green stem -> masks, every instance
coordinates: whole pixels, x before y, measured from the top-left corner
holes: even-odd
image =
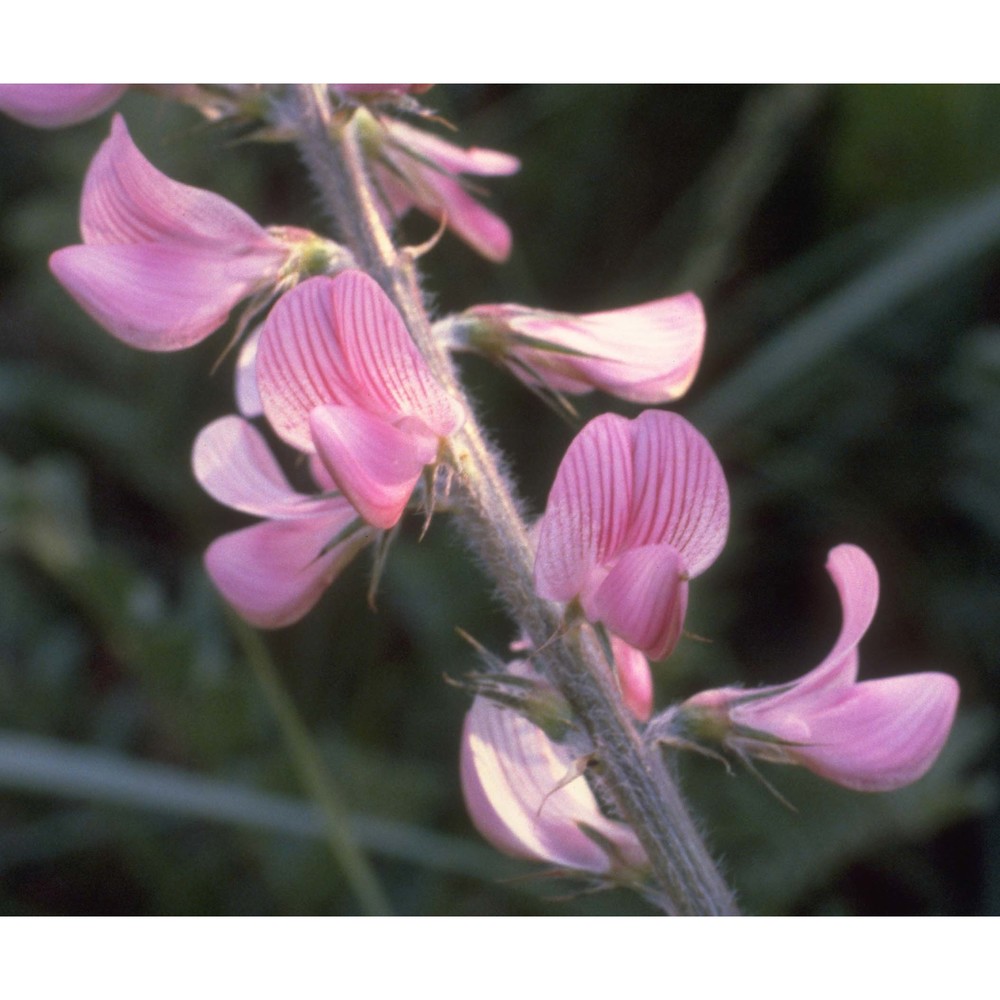
[[[350,817],[330,774],[308,730],[283,684],[264,643],[256,632],[231,613],[229,617],[234,632],[275,715],[287,746],[306,789],[322,811],[325,823],[327,844],[366,913],[370,915],[391,915],[391,907],[368,859],[358,847],[351,829]]]
[[[666,912],[674,914],[735,914],[734,898],[716,869],[659,751],[644,746],[616,691],[599,646],[578,629],[556,643],[550,640],[562,630],[563,608],[537,598],[533,583],[533,550],[518,500],[502,471],[502,463],[484,437],[446,349],[434,336],[420,291],[412,253],[396,249],[379,216],[358,137],[351,123],[332,128],[332,115],[325,89],[304,87],[298,91],[299,150],[315,184],[360,266],[375,278],[397,306],[418,348],[445,389],[461,400],[468,415],[464,426],[450,438],[451,456],[461,486],[451,515],[480,561],[486,567],[510,613],[539,651],[534,661],[560,689],[589,734],[602,766],[603,785],[645,848]]]

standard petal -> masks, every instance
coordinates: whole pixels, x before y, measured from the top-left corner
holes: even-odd
[[[78,123],[95,117],[116,102],[127,89],[126,84],[2,84],[0,88],[0,110],[21,122],[38,128],[55,128]]]
[[[856,647],[871,624],[877,607],[879,591],[879,580],[877,570],[869,556],[857,546],[845,544],[836,547],[828,554],[827,569],[837,589],[841,603],[843,616],[841,630],[833,648],[821,664],[800,679],[792,689],[769,700],[771,705],[779,708],[793,701],[799,710],[816,710],[834,700],[856,681],[858,662]]]
[[[214,421],[200,432],[194,444],[192,462],[195,477],[208,494],[221,503],[244,512],[270,518],[300,517],[322,511],[332,511],[335,500],[311,498],[292,489],[260,432],[246,421],[236,416],[227,416]],[[343,500],[345,511],[349,505]]]
[[[630,548],[667,542],[679,552],[690,576],[697,576],[713,562],[725,544],[729,520],[729,493],[722,467],[706,439],[679,415],[656,410],[646,410],[630,424],[634,472],[630,522],[624,545]]]
[[[921,673],[864,682],[855,686],[836,704],[824,711],[806,718],[810,731],[809,746],[796,748],[791,752],[802,764],[828,780],[859,791],[886,791],[904,786],[922,777],[933,764],[947,739],[954,719],[959,693],[958,683],[951,677],[940,673]]]
[[[683,562],[678,552],[666,543],[631,549],[623,553],[592,596],[584,596],[583,605],[589,620],[604,622],[609,630],[653,659],[663,658],[672,651],[680,636],[686,611],[688,586]]]
[[[379,418],[353,407],[323,406],[313,410],[310,423],[312,437],[319,456],[334,482],[367,522],[379,528],[388,529],[398,521],[425,466],[433,462],[437,453],[437,441],[432,435],[397,428]]]
[[[264,324],[258,354],[258,386],[265,413],[278,435],[301,451],[314,451],[309,429],[309,414],[318,406],[329,404],[357,407],[392,424],[407,416],[416,416],[440,436],[453,432],[462,421],[462,408],[439,387],[410,338],[400,315],[376,282],[359,271],[346,271],[335,278],[317,277],[305,281],[280,299]]]
[[[299,519],[267,521],[220,537],[206,550],[205,563],[209,575],[227,602],[249,623],[259,628],[279,628],[296,622],[311,609],[329,584],[357,552],[373,538],[368,529],[359,530],[324,554],[322,549],[347,527],[357,515],[345,506],[332,513]]]
[[[613,865],[606,853],[580,829],[580,824],[586,824],[615,844],[628,863],[642,863],[644,853],[629,828],[605,818],[583,776],[556,790],[574,765],[570,753],[550,741],[538,728],[513,711],[478,697],[467,715],[463,731],[460,762],[462,788],[470,815],[478,831],[499,850],[517,856],[570,868],[602,873]]]
[[[121,246],[71,245],[52,254],[49,266],[59,281],[91,317],[116,337],[137,348],[154,351],[171,351],[186,348],[200,341],[226,322],[231,309],[258,286],[262,278],[258,262],[251,258],[230,259],[217,253],[181,245],[152,244]]]
[[[619,554],[628,525],[632,478],[632,469],[629,422],[618,415],[604,414],[589,422],[571,443],[558,469],[544,514],[539,523],[535,573],[536,590],[543,598],[566,602],[597,586],[604,572],[604,564]]]
[[[91,164],[84,183],[81,210],[81,228],[85,242],[91,244],[119,244],[176,242],[203,247],[214,247],[217,252],[234,258],[246,254],[264,258],[270,270],[276,271],[287,257],[287,249],[273,239],[247,213],[217,194],[179,183],[167,177],[147,161],[132,141],[122,116],[114,115],[110,137],[102,144]]]

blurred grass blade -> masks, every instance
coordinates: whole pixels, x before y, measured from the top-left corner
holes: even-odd
[[[761,408],[767,400],[820,364],[834,350],[875,323],[902,302],[940,282],[1000,242],[1000,187],[993,188],[950,208],[925,225],[894,252],[888,254],[803,316],[772,336],[743,366],[718,384],[705,398],[687,411],[687,415],[702,432],[712,436],[731,429]]]
[[[391,914],[390,904],[368,860],[356,842],[344,804],[329,772],[293,702],[286,690],[263,642],[257,633],[234,614],[229,614],[231,626],[276,717],[290,753],[307,789],[322,810],[331,851],[369,916]]]
[[[230,824],[302,838],[321,839],[328,837],[327,821],[320,807],[288,797],[262,792],[222,780],[191,774],[160,764],[129,759],[109,751],[72,745],[41,737],[0,731],[0,788],[138,809],[168,815]],[[494,852],[462,839],[445,836],[398,822],[355,816],[349,819],[351,835],[369,850],[393,859],[474,878],[500,878],[523,869],[503,862]],[[10,865],[11,858],[0,852],[0,872]]]

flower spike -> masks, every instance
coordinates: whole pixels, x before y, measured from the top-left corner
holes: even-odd
[[[650,409],[632,421],[610,413],[597,417],[584,427],[571,444],[559,468],[539,528],[535,570],[536,589],[543,598],[565,602],[577,602],[588,620],[603,623],[612,633],[650,657],[659,659],[671,651],[679,638],[686,609],[688,580],[708,568],[722,549],[728,529],[729,496],[721,466],[708,443],[683,417]]]
[[[886,791],[902,787],[922,777],[933,764],[946,741],[954,719],[959,694],[958,683],[947,674],[928,672],[857,682],[858,659],[857,646],[872,620],[878,597],[878,576],[873,562],[859,547],[843,544],[830,552],[827,568],[837,588],[843,609],[843,627],[833,649],[820,665],[793,683],[752,690],[725,688],[699,693],[651,724],[653,733],[664,728],[684,739],[716,741],[740,756],[803,766],[830,781],[858,791]]]

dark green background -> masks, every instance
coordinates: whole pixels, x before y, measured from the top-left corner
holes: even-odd
[[[701,760],[681,761],[681,777],[747,910],[758,913],[961,914],[1000,913],[996,763],[1000,458],[1000,90],[993,87],[451,86],[432,89],[426,101],[460,126],[459,141],[512,151],[524,161],[520,175],[489,182],[490,204],[512,224],[515,252],[503,267],[484,263],[449,235],[425,260],[427,290],[439,313],[487,302],[517,302],[576,312],[609,309],[692,288],[704,298],[710,326],[704,362],[691,393],[676,407],[709,436],[728,474],[734,503],[730,540],[720,560],[694,584],[687,628],[712,642],[687,641],[656,672],[659,706],[711,685],[786,681],[816,665],[834,642],[840,611],[822,565],[831,546],[854,541],[872,554],[883,579],[880,611],[860,650],[864,678],[934,668],[955,674],[964,692],[953,738],[933,772],[911,788],[881,797],[849,793],[787,768],[765,772],[799,812],[789,812],[750,776]],[[320,837],[277,832],[273,798],[225,813],[217,789],[306,798],[277,726],[199,564],[213,537],[247,521],[201,494],[190,473],[190,446],[200,426],[232,409],[229,364],[210,374],[227,334],[175,356],[134,353],[98,329],[54,282],[45,265],[49,252],[74,241],[81,177],[108,128],[108,117],[48,133],[0,120],[0,745],[0,912],[15,914],[349,914],[359,907]],[[368,560],[358,559],[301,625],[266,636],[283,678],[350,805],[394,909],[407,914],[644,913],[644,904],[622,893],[564,898],[572,885],[509,877],[535,870],[495,856],[468,825],[457,786],[457,743],[467,696],[444,681],[476,666],[456,624],[499,653],[515,634],[443,517],[419,546],[409,525],[390,558],[375,615],[365,605]],[[325,226],[292,148],[235,143],[188,111],[133,92],[119,105],[141,150],[171,177],[224,193],[263,223]],[[506,454],[531,509],[539,511],[571,431],[514,380],[473,358],[462,364],[483,419]],[[178,774],[214,780],[200,816],[184,814],[173,779]],[[124,799],[107,790],[138,763],[156,762]],[[429,238],[435,224],[414,214],[402,229],[411,243]],[[581,408],[636,413],[629,405],[594,395]],[[77,750],[99,751],[74,772]]]

